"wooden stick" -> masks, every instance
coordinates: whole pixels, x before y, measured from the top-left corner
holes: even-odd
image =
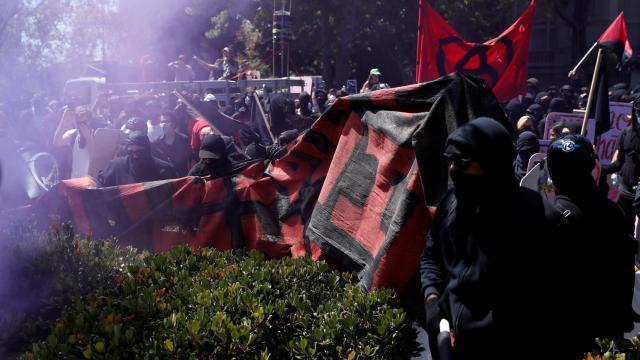
[[[266,116],[260,102],[260,100],[255,91],[254,90],[253,95],[254,101],[260,113],[262,119],[267,129],[273,143],[275,143],[276,139],[271,129],[271,127],[269,123],[266,118]]]
[[[601,65],[604,54],[604,51],[601,47],[598,51],[598,54],[590,88],[587,104],[585,111],[581,132],[581,135],[586,135],[587,128],[587,124],[591,110],[593,106],[593,101],[595,94],[596,90],[596,85],[598,81],[600,70]],[[605,100],[608,101],[608,99]]]
[[[222,132],[206,117],[188,100],[181,94],[177,91],[173,91],[173,94],[177,96],[192,112],[196,114],[196,116],[205,120],[208,122],[213,132],[221,136],[227,136]],[[233,144],[238,153],[243,154],[242,150],[240,148],[236,143],[232,141],[232,145]]]
[[[597,46],[597,42],[595,42],[592,46],[578,63],[569,73],[568,76],[569,78],[573,78],[575,75],[578,69],[591,53],[596,47]]]

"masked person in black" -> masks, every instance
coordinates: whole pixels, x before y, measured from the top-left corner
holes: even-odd
[[[551,144],[547,158],[548,169],[556,191],[556,208],[563,213],[566,223],[554,252],[558,263],[563,264],[563,271],[558,273],[558,289],[550,289],[558,301],[557,313],[565,322],[565,332],[572,334],[562,346],[575,349],[575,358],[583,358],[583,352],[595,347],[594,338],[615,338],[632,329],[634,316],[632,302],[635,279],[634,263],[636,243],[626,230],[624,215],[618,206],[599,192],[591,173],[594,168],[596,156],[591,143],[585,137],[578,135],[566,135]]]
[[[193,159],[194,155],[190,147],[190,140],[186,135],[182,134],[177,131],[178,125],[173,114],[169,112],[162,115],[160,126],[163,131],[163,135],[156,141],[152,143],[152,155],[171,164],[174,168],[178,176],[186,176],[191,164],[190,163]]]
[[[516,175],[517,180],[520,181],[527,173],[529,161],[532,155],[540,151],[540,149],[538,136],[533,131],[525,131],[519,134],[516,146],[517,154],[515,165]]]
[[[511,358],[516,350],[519,359],[527,356],[523,349],[540,339],[542,332],[537,333],[532,329],[539,329],[547,319],[545,315],[546,305],[538,300],[549,277],[538,264],[547,248],[546,242],[552,235],[555,224],[561,219],[559,213],[536,192],[518,186],[514,172],[515,149],[510,134],[502,124],[490,118],[478,118],[456,129],[447,139],[445,155],[449,162],[449,173],[455,187],[446,194],[437,207],[420,265],[421,281],[425,303],[427,329],[432,355],[437,359],[434,349],[440,319],[447,319],[455,336],[453,351],[453,359],[494,359]]]
[[[156,158],[151,155],[151,146],[148,138],[146,134],[138,131],[133,131],[127,137],[125,150],[127,155],[123,157],[119,157],[110,161],[106,168],[102,170],[98,173],[97,180],[98,186],[105,187],[161,180],[172,179],[177,177],[175,170],[169,163]]]
[[[618,138],[618,148],[614,154],[612,161],[609,165],[603,166],[603,174],[619,173],[620,181],[617,204],[622,208],[625,215],[628,230],[632,235],[635,230],[635,223],[637,212],[634,208],[633,204],[637,186],[640,180],[640,99],[636,99],[633,103],[631,124],[621,132]]]
[[[201,177],[210,176],[214,179],[235,174],[239,171],[238,167],[229,159],[227,147],[223,138],[216,134],[209,134],[203,141],[198,154],[200,159],[198,163],[193,166],[189,172],[188,176],[199,176]]]

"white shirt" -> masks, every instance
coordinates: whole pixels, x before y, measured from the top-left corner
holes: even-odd
[[[89,143],[90,139],[88,138],[84,148],[80,148],[79,142],[80,140],[80,135],[77,129],[72,129],[67,131],[63,135],[63,139],[70,142],[73,140],[72,147],[72,161],[70,178],[74,178],[89,177],[89,166],[90,160]]]
[[[163,130],[160,126],[160,124],[154,125],[149,121],[147,121],[147,125],[148,129],[147,134],[148,137],[150,142],[154,142],[160,138],[163,134]]]

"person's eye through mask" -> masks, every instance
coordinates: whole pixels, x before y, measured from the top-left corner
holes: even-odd
[[[445,157],[447,161],[450,165],[454,165],[455,169],[462,171],[466,170],[470,163],[471,163],[472,159],[468,159],[462,158],[459,156],[454,156],[445,154]]]
[[[127,153],[131,156],[135,158],[139,158],[145,155],[146,150],[142,149],[127,149]]]

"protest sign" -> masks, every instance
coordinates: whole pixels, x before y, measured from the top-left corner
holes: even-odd
[[[358,93],[357,82],[357,80],[353,79],[349,79],[351,80],[347,80],[347,91],[349,95],[355,94]]]
[[[290,77],[290,79],[295,80],[301,80],[305,83],[304,84],[303,86],[291,86],[290,89],[290,93],[295,94],[299,94],[303,91],[309,93],[307,94],[311,94],[313,86],[313,78],[310,76],[303,76],[301,77]]]
[[[118,144],[123,135],[123,132],[117,129],[112,129],[100,128],[102,129],[97,129],[94,135],[94,142],[90,149],[89,176],[96,177],[99,171],[105,168],[109,161],[113,159],[116,153]]]
[[[632,108],[631,103],[611,102],[610,103],[611,126],[610,130],[602,134],[597,141],[596,151],[602,164],[608,164],[610,163],[617,148],[617,139],[622,130],[629,125]]]
[[[583,121],[583,114],[575,113],[560,113],[552,112],[547,115],[545,122],[545,128],[543,136],[544,140],[550,140],[550,134],[551,130],[555,126],[559,124],[563,124],[563,127],[567,127],[571,129],[581,129]],[[587,126],[587,132],[586,136],[592,143],[594,142],[595,128],[595,119],[589,119]]]

